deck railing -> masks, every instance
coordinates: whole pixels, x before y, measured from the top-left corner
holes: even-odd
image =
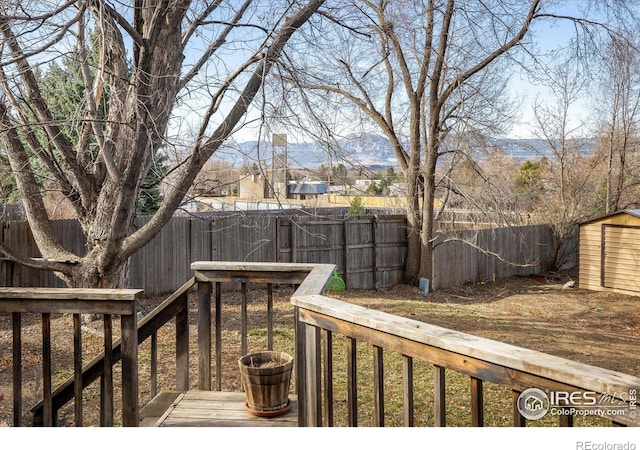
[[[118,359],[122,362],[122,420],[124,426],[135,426],[138,422],[138,329],[136,325],[136,301],[142,297],[142,290],[118,289],[70,289],[48,288],[0,288],[0,313],[12,313],[13,422],[16,427],[23,424],[22,412],[23,386],[22,360],[23,356],[22,321],[24,314],[40,314],[41,330],[42,400],[39,405],[36,422],[45,426],[52,426],[57,424],[57,411],[61,406],[60,397],[54,394],[52,383],[54,376],[52,350],[51,320],[54,314],[68,313],[73,315],[73,372],[70,397],[75,398],[75,423],[82,427],[83,422],[82,391],[88,384],[88,378],[83,370],[82,334],[81,330],[83,314],[103,316],[104,357],[96,375],[101,377],[100,425],[106,426],[113,425],[114,409],[114,387],[113,366]],[[113,316],[120,316],[121,340],[113,346]]]
[[[228,374],[222,369],[253,349],[250,341],[260,329],[260,345],[273,349],[276,335],[283,332],[283,324],[276,328],[277,315],[286,315],[284,326],[295,335],[295,385],[300,426],[383,426],[446,425],[453,405],[470,409],[470,425],[483,426],[487,384],[503,386],[502,399],[507,399],[515,427],[527,424],[521,412],[522,393],[534,388],[548,394],[567,393],[552,399],[564,402],[607,398],[625,413],[611,418],[616,425],[640,425],[635,412],[635,393],[640,386],[640,378],[497,342],[354,305],[322,294],[336,266],[323,264],[287,264],[216,262],[193,262],[194,277],[135,324],[135,303],[143,294],[139,291],[6,289],[0,290],[0,312],[12,312],[14,348],[14,425],[21,426],[21,314],[28,312],[42,314],[44,399],[33,408],[34,424],[55,425],[57,411],[73,399],[75,404],[75,425],[82,425],[82,389],[101,378],[101,425],[113,425],[113,366],[122,360],[122,425],[137,426],[142,403],[140,383],[149,383],[149,400],[164,390],[224,390]],[[105,350],[86,365],[75,350],[73,375],[54,390],[49,380],[53,377],[48,329],[52,313],[73,313],[75,348],[81,348],[80,313],[105,314]],[[294,286],[290,308],[276,314],[273,297],[276,286]],[[452,373],[469,377],[468,398],[457,398],[451,393],[447,381]],[[429,363],[432,391],[428,399],[413,386],[425,386],[416,366]],[[120,315],[121,340],[112,340],[110,320],[112,315]],[[398,355],[400,378],[393,379],[388,361],[390,355]],[[159,358],[161,346],[175,353],[175,370],[169,367],[165,357]],[[223,316],[236,318],[232,336],[223,327]],[[253,301],[248,287],[254,285],[267,295]],[[560,425],[573,425],[573,415],[560,415]],[[388,416],[400,407],[401,423],[390,420]],[[391,390],[400,391],[401,404],[398,408],[396,398],[389,400]],[[149,363],[149,374],[137,366],[141,360]],[[161,345],[158,337],[161,332],[171,340]],[[265,321],[254,323],[257,308]],[[233,306],[223,295],[234,292]],[[239,341],[230,356],[229,341]],[[150,339],[148,356],[142,346]],[[190,372],[197,372],[197,380],[190,380]]]
[[[198,388],[202,390],[221,390],[222,370],[223,366],[222,357],[223,353],[222,342],[222,293],[223,283],[239,283],[241,295],[240,322],[240,356],[248,353],[248,285],[253,284],[266,286],[267,350],[272,350],[274,330],[273,285],[292,285],[297,288],[296,292],[310,292],[317,289],[321,292],[329,281],[336,267],[329,264],[259,263],[211,262],[193,262],[191,266],[195,273],[195,277],[198,283],[197,293],[199,314],[198,319],[198,344],[199,377]],[[206,331],[211,329],[211,310],[216,321],[214,325],[215,333],[213,337]],[[216,359],[213,365],[211,359],[212,351],[215,351]],[[214,292],[215,306],[211,308],[211,299]],[[215,368],[216,374],[211,373],[212,364]],[[215,375],[215,384],[212,387],[212,377]]]
[[[225,361],[235,361],[246,352],[273,349],[275,334],[285,327],[291,329],[290,352],[294,351],[293,339],[292,306],[288,305],[287,323],[278,326],[274,304],[274,285],[304,287],[312,279],[323,287],[329,280],[336,266],[329,265],[215,262],[196,262],[192,264],[195,276],[138,321],[135,336],[137,361],[148,362],[149,371],[127,365],[122,366],[122,377],[135,381],[135,395],[123,385],[122,402],[134,409],[129,419],[122,410],[123,426],[138,426],[139,412],[162,391],[211,390],[225,390],[224,381],[230,386],[240,386],[237,365],[230,367]],[[111,368],[123,359],[122,341],[105,334],[105,349],[57,387],[47,386],[42,400],[31,408],[34,425],[57,425],[58,412],[73,399],[75,413],[74,426],[88,425],[82,418],[82,391],[99,378],[113,377]],[[24,299],[41,296],[47,297],[51,310],[56,312],[77,313],[78,329],[74,331],[74,340],[81,341],[80,313],[102,313],[97,308],[88,309],[81,305],[61,309],[58,303],[60,296],[74,297],[89,290],[25,288],[6,288],[0,291],[0,312],[13,312],[26,308],[8,300],[17,292]],[[101,390],[101,419],[99,425],[110,427],[113,423],[114,390]],[[14,426],[21,426],[24,422],[20,374],[14,377]],[[135,301],[142,297],[143,291],[116,290],[90,290],[101,298],[115,300],[124,292],[134,292],[129,307],[135,312]],[[230,339],[237,337],[239,348],[229,348],[229,338],[223,329],[223,317],[231,317],[240,326]],[[259,348],[251,348],[249,340],[256,331],[266,329],[266,335]],[[167,345],[174,354],[175,364],[160,356],[160,334],[168,339],[162,354],[167,355]],[[264,323],[252,320],[256,309],[260,309],[266,318]],[[20,373],[20,355],[13,354],[13,370]],[[20,324],[13,325],[14,339],[20,340]],[[236,381],[226,382],[231,378],[224,368],[234,372]],[[254,290],[265,297],[253,299],[252,285]],[[55,378],[53,373],[46,373],[45,380]],[[239,299],[229,300],[232,294],[239,294]],[[196,372],[198,378],[192,380],[190,374]],[[77,356],[78,364],[81,365],[82,357]]]
[[[174,336],[172,342],[175,364],[170,389],[185,391],[190,388],[189,357],[189,297],[197,282],[192,278],[133,326],[136,334],[122,333],[121,339],[113,339],[110,332],[104,336],[104,350],[83,366],[80,372],[76,367],[76,375],[67,379],[51,392],[49,401],[47,396],[31,409],[34,426],[56,424],[57,412],[70,401],[74,400],[75,426],[83,426],[82,415],[77,412],[82,410],[82,391],[97,379],[101,379],[100,400],[100,426],[114,426],[114,394],[113,389],[103,389],[105,379],[113,378],[112,367],[122,361],[121,375],[123,380],[122,397],[122,426],[138,426],[140,409],[159,393],[159,357],[158,334],[166,327],[173,325]],[[143,356],[140,350],[142,344],[150,339],[148,348],[149,373],[140,373],[139,368],[139,357]],[[141,398],[139,384],[142,379],[148,381],[148,399]],[[118,292],[127,290],[94,290],[110,301],[114,299],[111,291]],[[20,404],[14,404],[14,423],[19,424]],[[136,291],[135,301],[131,303],[134,312],[138,309],[136,303],[142,296],[142,291]],[[77,289],[59,289],[58,291],[70,296],[76,295]],[[81,331],[78,327],[74,332],[74,340],[81,340]],[[51,403],[51,414],[46,413],[47,403]],[[135,359],[125,356],[135,350]],[[125,390],[125,380],[134,385]],[[47,420],[46,415],[51,415],[53,419]],[[127,363],[131,358],[136,363]],[[136,315],[132,315],[134,325]],[[105,325],[109,319],[105,315]],[[13,361],[20,361],[15,356]],[[14,337],[17,330],[14,326]],[[14,399],[20,398],[17,394]]]
[[[454,371],[469,377],[470,425],[484,426],[484,382],[506,387],[512,398],[513,426],[525,426],[527,419],[538,420],[537,411],[523,403],[529,400],[550,402],[540,406],[558,417],[560,426],[572,426],[575,415],[603,415],[616,425],[640,426],[636,410],[635,398],[640,385],[640,378],[424,323],[373,310],[320,295],[295,294],[292,300],[297,312],[298,331],[297,352],[302,370],[299,402],[300,426],[333,426],[336,398],[333,393],[336,336],[344,337],[346,349],[346,426],[358,426],[360,408],[358,395],[362,388],[357,369],[363,362],[357,345],[367,343],[373,349],[368,364],[372,365],[373,405],[365,410],[373,414],[373,426],[385,426],[385,395],[390,386],[385,377],[384,355],[394,352],[401,356],[401,389],[404,426],[413,426],[417,415],[414,385],[414,359],[432,364],[432,402],[434,410],[427,413],[433,417],[432,426],[446,426],[447,404],[455,403],[455,399],[448,398],[445,372]]]

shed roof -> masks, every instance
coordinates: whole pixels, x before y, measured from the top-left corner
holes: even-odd
[[[327,183],[312,183],[298,182],[296,183],[289,183],[289,194],[323,194],[327,193]]]
[[[638,218],[640,218],[640,209],[625,209],[627,210],[622,210],[607,214],[596,217],[590,219],[580,223],[580,225],[588,224],[597,221],[610,217],[622,214],[628,214]]]

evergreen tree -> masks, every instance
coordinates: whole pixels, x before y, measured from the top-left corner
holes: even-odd
[[[77,53],[62,59],[61,65],[54,61],[48,67],[46,71],[36,71],[36,76],[42,88],[43,97],[47,102],[54,120],[59,120],[62,124],[61,129],[68,141],[76,146],[80,138],[79,131],[80,114],[85,105],[85,95],[81,71]],[[148,215],[158,210],[162,197],[159,184],[167,173],[166,161],[167,157],[159,153],[154,157],[154,161],[142,185],[137,203],[136,212],[140,215]],[[102,96],[98,109],[98,118],[103,119],[107,116],[108,91]],[[92,34],[91,41],[93,45],[88,57],[92,68],[96,67],[98,57],[96,47],[96,37]],[[92,135],[91,140],[89,160],[94,164],[100,164],[95,160],[98,153],[97,143]],[[41,166],[36,158],[32,158],[32,163],[39,168],[38,172],[41,178],[50,179],[47,169]],[[50,181],[42,184],[48,188],[56,188]],[[46,138],[43,134],[36,136],[41,140]]]
[[[0,155],[0,203],[17,203],[20,199],[16,184],[8,159],[5,155]]]

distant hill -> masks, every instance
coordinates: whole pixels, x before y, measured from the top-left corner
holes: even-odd
[[[333,148],[329,151],[326,146],[314,142],[296,143],[290,143],[287,147],[287,157],[289,168],[317,168],[323,165],[328,167],[330,159],[334,166],[342,162],[347,168],[365,167],[375,169],[398,166],[397,160],[389,141],[386,137],[373,134],[360,134],[341,139],[337,143],[337,148]],[[237,166],[245,164],[251,165],[260,161],[267,166],[271,164],[273,148],[268,142],[249,141],[222,148],[218,151],[217,156]],[[543,140],[537,139],[517,139],[501,138],[491,140],[491,146],[501,150],[507,155],[521,162],[539,159],[543,156],[553,159],[553,155],[548,149]],[[591,151],[590,140],[583,140],[581,144],[585,154]],[[481,160],[492,148],[485,148],[477,154]],[[282,152],[282,148],[277,148],[278,152]]]
[[[544,156],[553,160],[555,156],[548,146],[545,140],[537,139],[510,139],[504,138],[502,139],[493,139],[492,142],[495,147],[500,149],[509,156],[521,162],[528,160],[532,161],[537,160]],[[580,139],[578,143],[582,148],[582,153],[586,155],[592,151],[593,143],[591,139]]]

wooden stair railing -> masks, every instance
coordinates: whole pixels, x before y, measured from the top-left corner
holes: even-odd
[[[157,371],[157,333],[160,328],[174,318],[176,319],[176,370],[175,391],[185,391],[189,389],[189,310],[188,293],[193,289],[197,303],[197,347],[198,375],[197,388],[201,390],[221,390],[222,370],[222,329],[221,325],[222,309],[222,285],[226,283],[240,283],[242,308],[240,313],[241,329],[241,353],[248,352],[248,288],[250,284],[267,285],[266,311],[267,315],[267,346],[270,350],[273,345],[274,312],[273,305],[273,284],[279,284],[299,286],[298,292],[320,293],[336,268],[332,264],[247,263],[210,261],[196,261],[191,266],[196,275],[139,321],[137,329],[137,344],[141,344],[151,337],[151,400],[158,394]],[[108,354],[103,351],[82,368],[81,382],[77,384],[72,376],[52,392],[52,406],[54,418],[59,409],[78,396],[78,384],[83,389],[105,374],[106,370],[119,362],[122,356],[121,342],[117,339]],[[44,402],[40,402],[31,409],[34,425],[42,425],[44,421]],[[212,323],[212,310],[215,315],[215,324]],[[215,352],[216,360],[212,362],[211,355]],[[216,335],[211,335],[212,325]],[[212,295],[216,302],[212,306]]]
[[[55,425],[56,415],[52,390],[53,375],[52,338],[52,314],[73,314],[73,380],[80,380],[82,376],[82,359],[81,314],[103,315],[105,352],[111,355],[112,329],[112,315],[120,316],[122,343],[119,357],[122,361],[123,372],[128,375],[122,377],[122,423],[127,426],[135,426],[138,421],[138,410],[137,349],[136,302],[142,297],[143,291],[138,289],[27,288],[2,287],[0,291],[0,313],[12,313],[13,379],[13,407],[14,426],[20,426],[22,422],[22,314],[31,314],[40,315],[42,350],[41,354],[42,368],[42,399],[40,412],[42,425],[51,426]],[[104,372],[102,391],[102,401],[101,422],[107,425],[111,424],[113,419],[113,379],[110,363]],[[77,384],[72,396],[76,398],[75,421],[82,424],[82,404],[80,400],[82,393]]]
[[[171,319],[176,318],[176,370],[175,391],[185,391],[189,389],[189,303],[188,294],[193,288],[197,305],[197,349],[198,373],[197,388],[201,390],[221,390],[222,368],[222,344],[221,309],[222,284],[240,284],[242,306],[240,311],[241,331],[241,353],[248,352],[248,288],[249,284],[266,285],[267,339],[266,345],[270,349],[273,345],[274,320],[273,293],[273,284],[298,285],[298,292],[320,293],[335,269],[335,265],[325,264],[251,263],[200,261],[191,264],[195,276],[138,322],[136,343],[141,344],[151,337],[151,369],[150,392],[152,400],[158,394],[157,371],[157,331]],[[51,400],[54,417],[60,408],[78,396],[78,385],[83,389],[105,374],[107,370],[122,359],[121,341],[116,340],[108,353],[102,352],[83,367],[79,384],[71,377],[52,392]],[[42,425],[44,421],[45,404],[41,401],[31,409],[34,425]],[[212,321],[212,311],[215,315],[215,325]],[[216,360],[212,361],[211,356],[215,352]],[[215,335],[211,334],[213,324]],[[212,306],[212,295],[215,301]]]
[[[150,337],[154,337],[160,328],[174,318],[176,318],[176,389],[181,390],[187,390],[189,385],[188,342],[189,337],[188,320],[188,291],[197,283],[193,277],[160,304],[150,313],[138,322],[137,342],[138,346]],[[71,377],[52,392],[51,397],[54,418],[59,409],[76,396],[75,378]],[[105,374],[105,354],[104,350],[82,368],[81,383],[83,389],[94,381]],[[40,426],[44,424],[44,402],[42,401],[31,409],[34,426]],[[122,357],[122,343],[120,339],[113,343],[110,359],[110,366],[118,363]],[[153,381],[157,376],[157,358],[152,355],[152,362],[151,375]],[[137,423],[128,425],[137,427]],[[152,352],[158,351],[156,347]],[[152,381],[152,385],[156,384]]]

